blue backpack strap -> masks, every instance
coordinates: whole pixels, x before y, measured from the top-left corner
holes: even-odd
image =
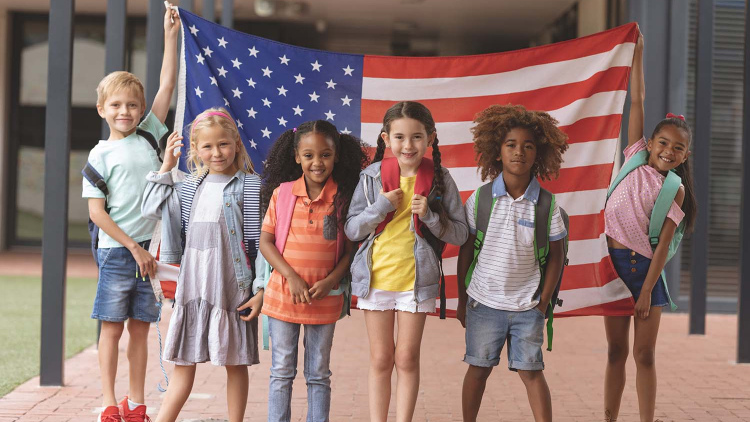
[[[102,176],[88,161],[81,172],[84,178],[95,187],[101,191],[105,196],[105,210],[108,214],[110,210],[107,201],[107,197],[109,193],[107,185]],[[97,266],[99,266],[97,250],[98,250],[98,240],[99,228],[89,217],[88,222],[88,230],[90,235],[92,255]]]
[[[147,140],[150,145],[155,151],[158,158],[160,162],[164,162],[161,156],[161,149],[158,142],[155,138],[153,134],[147,131],[137,127],[136,134],[142,137]]]
[[[607,200],[609,197],[617,186],[628,174],[634,170],[639,167],[647,164],[648,160],[648,151],[642,150],[633,155],[629,160],[624,163],[617,175],[615,179],[610,186],[607,193]]]

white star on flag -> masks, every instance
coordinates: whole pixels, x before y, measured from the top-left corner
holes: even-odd
[[[335,86],[338,84],[332,80],[334,79],[329,80],[331,81],[326,82],[327,86],[327,89],[335,89]]]
[[[254,149],[257,149],[257,143],[252,139],[248,142],[250,142],[250,146]]]
[[[265,129],[262,130],[263,136],[263,137],[268,138],[270,139],[271,131],[270,132],[266,126]]]
[[[210,76],[209,78],[211,82],[211,85],[216,85],[218,86],[216,78],[214,76]]]
[[[332,120],[333,122],[335,114],[330,110],[326,113],[324,113],[326,116],[326,120]]]
[[[265,98],[261,101],[263,101],[263,105],[270,108],[272,103],[271,101],[270,101],[266,98]]]
[[[293,110],[295,115],[303,116],[302,115],[302,111],[303,113],[304,109],[300,108],[298,104],[296,107],[291,110]]]
[[[238,87],[233,90],[232,91],[235,99],[236,98],[241,98],[242,92],[243,91],[240,91]]]
[[[253,110],[255,109],[251,107],[249,110],[245,110],[248,112],[248,117],[255,118],[257,111]]]
[[[351,131],[346,127],[345,126],[344,130],[341,131],[342,134],[351,134]]]
[[[236,120],[238,128],[241,129],[243,128],[243,126],[242,122],[238,119]]]
[[[294,76],[296,80],[295,83],[303,84],[304,79],[307,79],[301,75],[301,73],[295,76]]]
[[[310,96],[311,102],[318,102],[318,99],[320,96],[316,94],[315,90],[312,94],[307,94]]]
[[[224,96],[223,100],[226,107],[229,107],[229,102]]]
[[[224,37],[222,37],[216,40],[219,42],[219,46],[225,48],[228,43],[228,42],[224,40]]]
[[[198,35],[196,34],[200,31],[194,26],[196,25],[193,25],[189,27],[190,31],[193,36]]]
[[[283,117],[277,118],[279,125],[286,127],[286,125],[287,121]]]
[[[285,89],[283,85],[282,86],[277,88],[279,95],[282,96],[280,95],[286,96],[286,93],[289,91]]]
[[[260,51],[256,49],[254,45],[253,47],[248,49],[249,51],[249,55],[257,58],[257,53]]]
[[[343,102],[342,106],[350,106],[350,102],[353,100],[349,98],[347,94],[344,98],[341,98],[342,102]]]
[[[235,59],[231,61],[233,63],[233,67],[237,67],[235,68],[240,69],[240,65],[243,64],[237,59],[239,58],[235,58]]]
[[[353,76],[352,73],[354,69],[353,69],[348,64],[346,68],[342,68],[343,71],[344,69],[345,75],[352,76]]]
[[[322,65],[318,63],[317,59],[314,63],[311,63],[313,69],[311,70],[320,72],[320,67],[321,69]]]
[[[256,82],[254,82],[252,78],[248,79],[247,78],[247,82],[249,86],[255,88]]]
[[[226,74],[227,72],[224,68],[223,66],[219,68],[217,68],[217,72],[218,71],[220,76],[226,78]]]
[[[265,77],[267,77],[271,78],[271,73],[273,73],[273,72],[267,65],[266,68],[262,69],[264,78]]]
[[[204,54],[210,58],[213,52],[210,48],[209,46],[205,46],[207,47],[203,48]]]
[[[200,98],[202,98],[202,93],[204,92],[200,90],[200,87],[196,87],[195,90],[195,94]]]
[[[285,54],[284,56],[280,57],[279,57],[281,64],[288,65],[290,59],[287,58]]]
[[[203,65],[204,63],[205,58],[200,54],[197,54],[196,57],[198,63]]]

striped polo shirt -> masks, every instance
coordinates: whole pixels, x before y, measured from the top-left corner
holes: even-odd
[[[337,191],[337,185],[330,176],[317,199],[311,200],[307,194],[304,175],[293,184],[292,193],[297,197],[287,240],[282,257],[311,288],[318,281],[326,277],[335,267],[337,248],[335,230],[326,231],[333,234],[331,239],[324,238],[324,224],[332,224],[332,220],[327,217],[331,210],[334,196]],[[289,285],[279,272],[273,271],[264,293],[263,313],[271,317],[291,323],[310,324],[328,324],[338,321],[343,304],[342,296],[328,296],[319,300],[315,300],[310,304],[294,304],[289,289]],[[279,187],[273,193],[262,226],[262,231],[275,234],[276,212],[275,208],[279,192]]]
[[[535,207],[539,196],[540,186],[536,178],[532,179],[523,196],[515,199],[508,195],[502,174],[493,181],[492,192],[495,203],[491,213],[487,231],[467,292],[471,297],[486,306],[496,309],[512,311],[521,311],[528,310],[538,305],[538,298],[533,297],[541,281],[541,273],[534,252],[534,233]],[[567,233],[557,204],[555,204],[550,230],[550,241],[562,240]],[[468,199],[465,205],[465,210],[470,232],[476,235],[476,225],[474,213],[476,190]]]

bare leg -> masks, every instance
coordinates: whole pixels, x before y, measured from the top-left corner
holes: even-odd
[[[536,422],[552,422],[552,412],[551,397],[549,388],[542,370],[530,371],[519,370],[518,373],[526,388],[530,406]]]
[[[655,347],[660,323],[660,319],[662,311],[662,307],[651,307],[649,315],[646,319],[634,318],[634,340],[633,353],[637,368],[636,377],[636,385],[639,405],[640,419],[643,422],[653,422],[657,387],[657,378],[655,364]]]
[[[150,323],[134,319],[129,319],[127,323],[128,332],[130,336],[127,349],[127,354],[129,365],[129,397],[133,402],[145,404],[145,393],[144,395],[146,370],[148,351],[148,335]]]
[[[419,312],[416,313],[397,311],[398,329],[395,350],[395,364],[397,372],[397,395],[396,418],[397,422],[408,422],[412,420],[418,394],[420,379],[420,361],[421,343],[427,314]]]
[[[98,353],[103,396],[102,405],[104,407],[117,405],[114,389],[114,385],[116,376],[118,359],[118,346],[124,327],[124,322],[114,322],[102,321],[101,330],[98,347]]]
[[[196,365],[175,365],[167,391],[155,422],[175,422],[189,395],[192,390],[196,371]]]
[[[394,330],[395,318],[395,311],[365,311],[364,312],[370,347],[370,360],[368,380],[370,416],[371,422],[386,422],[388,414],[391,392],[391,379],[395,358]]]
[[[629,346],[629,336],[630,316],[606,317],[605,315],[604,319],[605,329],[608,345],[608,358],[605,371],[604,394],[605,420],[610,421],[615,421],[619,414],[621,400],[625,385],[626,379],[626,361],[628,356]]]
[[[486,386],[486,382],[494,367],[481,367],[470,365],[464,379],[462,393],[462,402],[463,418],[464,422],[476,422],[481,403]]]
[[[249,380],[247,366],[241,365],[239,366],[226,366],[227,376],[227,402],[230,422],[241,422],[244,417],[248,395],[248,386]]]

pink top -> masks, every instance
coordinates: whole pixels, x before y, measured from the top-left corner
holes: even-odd
[[[653,254],[648,235],[648,228],[651,214],[657,197],[666,177],[649,165],[644,165],[635,169],[622,180],[612,193],[606,204],[604,212],[605,222],[605,234],[625,246],[647,258],[652,258]],[[638,152],[646,149],[646,142],[644,137],[624,150],[625,162]],[[684,211],[673,201],[667,216],[678,225],[684,217]]]

